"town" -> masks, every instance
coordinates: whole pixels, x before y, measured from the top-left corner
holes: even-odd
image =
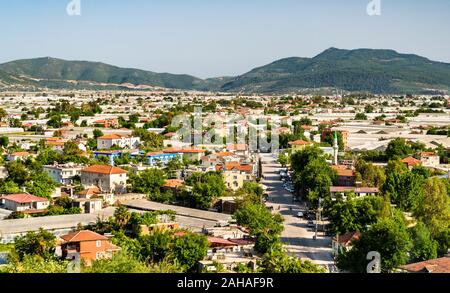
[[[382,257],[372,268],[374,272],[450,272],[450,97],[446,95],[378,95],[337,92],[333,94],[238,94],[156,88],[129,90],[80,90],[2,91],[0,98],[0,272],[85,272],[106,273],[175,272],[310,273],[367,272],[369,252],[378,252]]]

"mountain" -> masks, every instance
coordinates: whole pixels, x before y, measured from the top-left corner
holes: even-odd
[[[72,81],[87,82],[99,84],[112,84],[119,85],[123,84],[144,85],[149,85],[157,87],[185,89],[191,89],[203,84],[203,80],[189,75],[178,75],[166,73],[156,73],[142,70],[127,68],[122,68],[98,62],[76,61],[69,61],[48,57],[43,58],[20,60],[5,63],[0,65],[0,70],[12,74],[19,76],[26,76],[38,79],[42,82],[47,84],[56,83],[61,83],[61,81]]]
[[[448,91],[450,87],[450,64],[435,62],[420,56],[408,54],[401,54],[391,50],[381,50],[367,49],[347,50],[331,48],[312,58],[302,58],[294,57],[279,60],[265,66],[260,67],[238,77],[222,86],[222,91],[245,92],[287,92],[318,88],[336,88],[349,91],[360,91],[376,93],[413,93]]]
[[[450,89],[450,64],[432,61],[426,58],[410,54],[401,54],[391,50],[360,49],[348,50],[330,48],[312,58],[291,57],[279,60],[236,77],[223,77],[202,79],[189,75],[159,73],[129,68],[122,68],[98,62],[76,61],[69,61],[47,57],[43,58],[20,60],[0,64],[0,88],[8,88],[16,86],[37,88],[72,89],[144,89],[151,87],[162,87],[171,89],[255,93],[269,93],[310,92],[316,89],[337,89],[355,92],[390,93],[448,93]]]

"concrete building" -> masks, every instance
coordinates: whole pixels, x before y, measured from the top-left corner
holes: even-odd
[[[287,143],[291,146],[293,152],[296,152],[301,151],[307,147],[313,145],[313,143],[308,141],[301,140],[298,140]]]
[[[44,171],[48,174],[50,178],[59,183],[64,185],[68,184],[72,184],[73,178],[76,176],[80,176],[81,174],[81,170],[85,168],[85,166],[72,163],[68,163],[66,164],[61,164],[47,165],[43,166]]]
[[[439,166],[440,163],[440,159],[439,155],[438,155],[433,152],[422,152],[419,154],[419,158],[422,163],[423,166],[431,167],[435,167]]]
[[[159,164],[163,165],[167,165],[170,161],[175,159],[179,159],[182,157],[178,155],[180,154],[174,153],[155,152],[151,152],[146,154],[147,160],[148,165],[153,166],[151,167],[156,166]]]
[[[110,193],[126,193],[127,177],[127,171],[116,167],[104,165],[94,165],[81,170],[81,184],[86,187],[91,187],[95,186],[99,188],[101,192]]]
[[[11,211],[18,212],[38,212],[43,211],[49,207],[49,200],[45,198],[37,197],[33,195],[23,193],[25,194],[13,194],[0,196],[0,202],[3,208]]]
[[[65,259],[73,259],[75,254],[79,254],[81,260],[84,260],[88,264],[95,260],[112,258],[112,257],[116,252],[120,251],[120,247],[113,245],[108,237],[99,234],[88,230],[83,230],[70,233],[66,235],[61,236],[64,242],[61,246],[62,256]]]
[[[126,148],[133,149],[137,148],[140,144],[140,138],[138,137],[119,135],[121,134],[108,134],[110,135],[105,135],[97,138],[97,145],[98,149],[109,149],[113,146],[115,145],[121,148]]]

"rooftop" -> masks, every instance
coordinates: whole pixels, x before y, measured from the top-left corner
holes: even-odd
[[[106,165],[93,165],[82,170],[81,172],[90,173],[109,174],[109,175],[116,174],[125,174],[128,172],[127,171],[117,167]]]

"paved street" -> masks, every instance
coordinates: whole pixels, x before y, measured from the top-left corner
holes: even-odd
[[[294,254],[303,259],[308,259],[317,264],[324,265],[328,267],[333,264],[331,252],[331,241],[330,237],[324,237],[320,232],[316,240],[313,239],[314,234],[314,229],[308,229],[306,220],[296,217],[298,211],[303,208],[302,203],[293,203],[293,195],[283,188],[283,183],[279,177],[278,170],[282,167],[271,154],[261,154],[262,165],[264,178],[261,182],[271,189],[267,192],[271,198],[266,205],[274,207],[274,212],[279,212],[283,215],[285,228],[282,234],[282,242],[289,244],[285,246],[290,253]]]

